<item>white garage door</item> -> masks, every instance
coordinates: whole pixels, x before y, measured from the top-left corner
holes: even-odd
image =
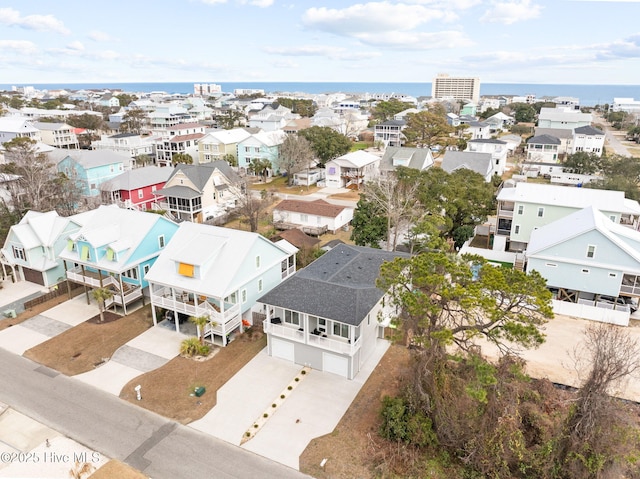
[[[271,351],[273,357],[281,358],[293,362],[294,360],[294,344],[274,338],[272,341],[272,346]]]
[[[323,353],[323,371],[328,372],[339,375],[346,378],[348,377],[348,358],[324,352]]]

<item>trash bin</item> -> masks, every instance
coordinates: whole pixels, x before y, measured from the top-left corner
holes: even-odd
[[[194,393],[196,397],[200,397],[206,392],[206,388],[202,386],[199,386],[194,389]]]

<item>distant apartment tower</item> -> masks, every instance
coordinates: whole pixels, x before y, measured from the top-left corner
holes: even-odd
[[[222,90],[221,85],[215,84],[194,84],[194,94],[197,96],[206,96],[211,95],[217,93],[221,93]]]
[[[477,104],[480,98],[480,79],[467,77],[452,77],[447,74],[438,74],[434,79],[432,85],[432,98],[437,99],[448,99],[452,98],[458,100],[470,100]]]

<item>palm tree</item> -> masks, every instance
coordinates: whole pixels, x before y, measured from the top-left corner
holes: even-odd
[[[204,342],[204,329],[203,329],[210,320],[209,316],[204,316],[189,317],[189,321],[195,324],[197,328],[197,333],[201,344],[205,343]]]
[[[94,299],[98,302],[100,313],[100,322],[102,323],[104,320],[104,315],[105,305],[106,301],[113,297],[113,293],[109,288],[100,287],[102,288],[97,288],[92,291],[92,295]]]

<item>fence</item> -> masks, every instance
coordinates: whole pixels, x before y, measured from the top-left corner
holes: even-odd
[[[67,289],[62,282],[57,288],[49,292],[28,301],[24,302],[24,308],[29,309],[33,307],[58,297],[64,295],[68,294]],[[72,296],[75,296],[81,292],[81,288],[76,288],[72,290]]]

